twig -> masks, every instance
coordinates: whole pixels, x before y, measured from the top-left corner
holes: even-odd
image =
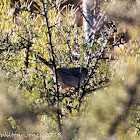
[[[110,86],[110,82],[109,84],[106,84],[99,87],[87,90],[84,91],[87,93],[87,94],[92,92],[95,91],[105,88]]]
[[[31,45],[30,40],[27,46],[26,49],[27,52],[26,53],[25,64],[26,68],[28,68],[29,60],[29,54]],[[29,40],[31,39],[27,39]]]
[[[17,87],[16,90],[18,90],[18,89],[22,83],[26,80],[26,78],[28,75],[30,71],[31,70],[27,71],[25,75],[20,82]]]

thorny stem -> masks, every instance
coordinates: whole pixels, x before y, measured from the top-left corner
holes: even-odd
[[[48,29],[47,34],[48,32],[49,43],[51,51],[51,58],[52,56],[51,61],[53,65],[53,71],[54,73],[56,86],[55,86],[57,101],[58,99],[57,106],[57,116],[59,128],[59,129],[61,133],[62,128],[61,119],[61,113],[59,107],[60,109],[59,100],[59,94],[58,81],[56,69],[55,58],[54,48],[53,50],[54,47],[52,43],[51,27],[49,24],[47,12],[46,5],[44,1],[45,0],[39,0],[42,2],[44,14],[45,19],[47,28]]]

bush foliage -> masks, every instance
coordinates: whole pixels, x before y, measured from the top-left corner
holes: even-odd
[[[25,2],[21,0],[21,10],[18,15],[14,15],[15,8],[18,4],[11,8],[10,6],[10,2],[6,0],[1,0],[0,9],[0,87],[1,85],[0,94],[0,137],[5,138],[10,137],[14,139],[18,138],[25,139],[57,139],[61,138],[66,140],[97,139],[139,139],[140,123],[140,104],[139,100],[140,96],[139,92],[140,80],[139,42],[138,37],[139,32],[134,32],[139,28],[139,24],[131,25],[131,34],[132,38],[129,44],[131,47],[131,52],[126,48],[128,44],[121,44],[120,42],[119,54],[116,55],[114,60],[110,60],[106,55],[109,50],[112,50],[112,45],[110,45],[109,38],[114,36],[116,30],[123,27],[128,27],[123,20],[119,21],[117,16],[115,17],[118,22],[118,25],[112,20],[111,24],[103,24],[103,28],[98,32],[98,36],[95,40],[93,47],[92,54],[90,54],[91,48],[85,38],[84,35],[83,27],[77,27],[74,22],[76,9],[75,7],[67,8],[65,18],[60,17],[58,13],[60,13],[60,0],[52,1],[54,2],[47,1],[45,2],[36,0],[41,9],[33,12],[30,11],[30,2]],[[86,79],[78,88],[62,89],[54,82],[52,74],[50,70],[40,62],[36,56],[38,54],[40,55],[48,61],[55,63],[56,67],[73,67],[84,66],[88,68],[88,75]],[[115,12],[111,10],[109,12],[110,16]],[[122,27],[119,23],[121,23],[124,22]],[[130,2],[125,1],[125,5]],[[105,6],[110,4],[109,1]],[[131,6],[135,6],[133,2]],[[115,0],[119,3],[120,1]]]

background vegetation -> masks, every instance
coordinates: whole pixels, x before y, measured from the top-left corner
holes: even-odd
[[[77,27],[75,24],[75,13],[77,9],[74,7],[67,8],[65,18],[60,14],[60,0],[52,1],[46,1],[46,8],[44,1],[34,1],[39,5],[35,11],[31,11],[31,7],[32,1],[20,1],[21,5],[17,3],[12,8],[10,1],[2,0],[0,2],[0,88],[0,137],[3,139],[53,139],[76,140],[120,139],[135,140],[139,139],[140,129],[140,84],[139,29],[139,11],[140,1],[123,0],[125,1],[114,0],[102,3],[101,7],[108,12],[105,17],[106,22],[102,23],[102,27],[98,33],[93,46],[93,52],[90,57],[90,47],[84,37],[83,27]],[[50,70],[46,67],[37,59],[36,54],[39,54],[48,61],[54,62],[57,67],[63,67],[84,66],[88,68],[89,72],[86,80],[77,89],[73,88],[69,89],[62,89],[55,84]],[[20,8],[19,14],[15,15],[15,8]],[[109,40],[115,37],[118,42],[113,40],[113,45]],[[118,35],[121,31],[121,36]],[[86,64],[88,60],[90,63]]]

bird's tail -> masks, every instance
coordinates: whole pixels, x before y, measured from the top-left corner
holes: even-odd
[[[41,56],[37,54],[38,55],[36,55],[39,60],[49,68],[52,70],[53,70],[53,64],[49,62],[45,59],[41,57]]]

